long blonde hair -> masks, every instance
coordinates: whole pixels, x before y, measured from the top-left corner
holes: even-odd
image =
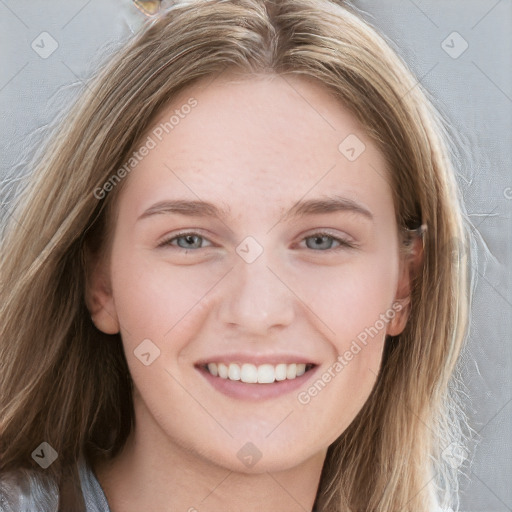
[[[444,461],[442,451],[462,438],[450,381],[466,334],[469,303],[465,223],[443,122],[413,75],[381,36],[351,9],[332,0],[208,0],[177,4],[149,22],[130,42],[96,73],[39,158],[4,231],[0,263],[2,294],[0,309],[0,473],[22,468],[38,470],[30,454],[44,440],[58,452],[58,459],[43,473],[61,488],[60,510],[77,509],[80,498],[75,478],[68,476],[82,453],[91,462],[118,454],[133,427],[132,384],[119,335],[107,336],[94,328],[83,298],[88,274],[86,252],[101,250],[108,241],[107,219],[123,182],[99,201],[94,194],[124,163],[157,114],[176,93],[199,78],[216,75],[231,67],[243,72],[303,75],[320,81],[360,120],[387,160],[399,227],[413,229],[425,224],[423,265],[414,282],[410,318],[402,335],[387,338],[382,367],[371,396],[350,426],[328,450],[315,503],[318,511],[430,512],[436,502],[448,507],[456,483],[456,470]]]

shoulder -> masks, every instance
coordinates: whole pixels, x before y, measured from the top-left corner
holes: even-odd
[[[87,512],[111,512],[104,492],[98,480],[97,479],[93,469],[82,456],[78,465],[81,485]]]
[[[58,508],[58,488],[55,482],[50,478],[36,471],[25,469],[20,469],[0,475],[0,512],[33,512],[36,510],[39,512],[57,512]]]
[[[58,512],[59,506],[59,488],[56,482],[50,477],[38,471],[27,469],[18,469],[0,475],[0,512]],[[92,470],[83,457],[80,457],[77,464],[79,484],[82,496],[79,500],[83,499],[86,512],[109,512],[109,507],[104,493]]]

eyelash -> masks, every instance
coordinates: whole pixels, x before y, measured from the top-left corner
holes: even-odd
[[[342,238],[336,237],[329,233],[324,231],[320,231],[304,237],[301,241],[311,238],[316,238],[327,237],[340,244],[336,247],[322,250],[316,250],[307,248],[315,252],[331,252],[346,249],[356,249],[358,245]],[[173,235],[173,236],[162,241],[158,246],[159,247],[171,246],[180,251],[193,251],[205,248],[203,247],[192,249],[188,249],[176,246],[171,243],[172,241],[189,236],[197,236],[203,240],[207,240],[207,238],[196,232],[184,232]]]

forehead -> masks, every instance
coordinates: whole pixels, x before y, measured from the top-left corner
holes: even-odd
[[[314,80],[296,76],[258,75],[249,76],[226,74],[213,79],[204,79],[181,91],[158,115],[151,127],[141,139],[141,145],[151,140],[151,148],[129,176],[127,192],[138,205],[185,194],[192,199],[206,199],[227,206],[229,210],[264,202],[281,205],[309,193],[324,194],[328,192],[352,194],[353,199],[365,199],[365,195],[390,193],[386,181],[386,166],[382,156],[353,115],[323,86]]]
[[[225,74],[211,80],[204,79],[177,95],[173,100],[160,114],[150,132],[174,145],[174,152],[192,152],[199,157],[229,152],[234,160],[251,159],[254,165],[254,155],[261,161],[278,163],[282,157],[289,161],[302,160],[306,156],[312,162],[327,149],[334,150],[335,158],[339,156],[338,146],[342,135],[357,134],[364,137],[364,130],[352,114],[332,95],[328,89],[313,79],[300,76],[266,74],[248,75]],[[197,103],[193,109],[186,106],[192,102]]]

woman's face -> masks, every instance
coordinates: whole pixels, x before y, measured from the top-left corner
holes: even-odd
[[[378,374],[386,334],[399,334],[406,320],[400,299],[408,295],[408,280],[399,256],[398,231],[384,159],[353,116],[319,84],[299,77],[256,76],[243,78],[225,75],[215,80],[205,80],[181,92],[142,139],[119,199],[110,256],[102,272],[96,271],[92,286],[93,320],[105,333],[120,330],[135,389],[136,428],[139,436],[149,433],[164,451],[161,438],[199,459],[237,471],[256,472],[289,468],[320,454],[347,428],[367,399]]]

